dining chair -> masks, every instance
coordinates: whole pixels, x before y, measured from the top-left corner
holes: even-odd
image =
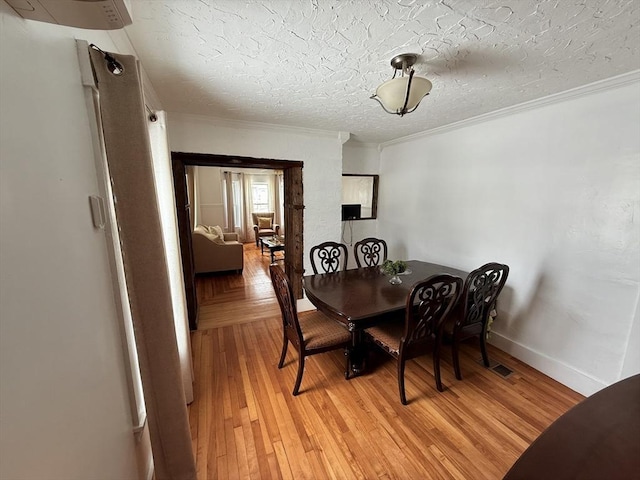
[[[457,301],[463,289],[463,282],[461,278],[446,274],[438,274],[416,283],[412,287],[407,297],[404,322],[395,319],[391,319],[381,324],[365,329],[365,335],[386,352],[397,360],[397,371],[400,400],[403,405],[407,404],[404,381],[405,364],[407,360],[423,355],[431,349],[433,358],[433,365],[436,387],[439,391],[443,391],[440,372],[440,354],[442,326],[447,316]]]
[[[346,245],[336,242],[329,241],[313,246],[310,251],[310,258],[312,267],[314,274],[323,273],[333,273],[342,270],[346,270],[348,261],[348,251]]]
[[[372,237],[369,237],[355,243],[354,248],[354,254],[358,268],[375,266],[383,263],[387,258],[388,250],[386,242],[384,240]]]
[[[493,262],[484,265],[471,272],[467,277],[462,295],[461,300],[445,323],[443,331],[443,339],[452,343],[452,353],[455,375],[458,380],[462,380],[459,358],[459,342],[469,338],[478,337],[483,361],[486,368],[490,366],[486,345],[488,321],[491,310],[495,307],[496,301],[506,282],[509,272],[509,266]]]
[[[293,391],[294,396],[298,395],[304,369],[305,357],[337,349],[344,348],[347,361],[345,373],[345,378],[349,379],[349,348],[351,344],[351,334],[342,325],[319,311],[310,312],[301,317],[297,315],[296,301],[288,277],[279,265],[269,265],[271,279],[281,311],[283,328],[283,344],[281,356],[278,365],[278,369],[283,367],[289,341],[297,349],[299,358],[297,377]]]

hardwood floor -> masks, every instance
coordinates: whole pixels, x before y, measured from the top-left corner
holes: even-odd
[[[445,347],[441,375],[446,390],[440,394],[435,388],[429,355],[408,362],[405,370],[408,406],[401,405],[397,389],[396,364],[389,356],[372,351],[367,374],[347,381],[344,377],[345,358],[340,351],[308,357],[300,393],[296,398],[291,395],[297,367],[297,354],[290,348],[284,368],[277,368],[282,338],[279,309],[267,274],[268,256],[260,259],[259,249],[246,244],[245,275],[214,275],[197,279],[198,295],[202,305],[198,331],[192,333],[196,399],[189,408],[193,447],[200,479],[250,478],[333,479],[500,479],[529,444],[549,425],[583,397],[497,349],[490,346],[489,357],[515,371],[506,379],[479,364],[480,350],[474,343],[463,345],[461,352],[462,382],[453,376],[449,347]]]

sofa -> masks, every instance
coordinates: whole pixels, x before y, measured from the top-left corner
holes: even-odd
[[[192,235],[192,244],[195,274],[202,273],[229,271],[235,271],[242,273],[244,263],[243,250],[243,244],[239,242],[238,233],[223,233],[219,226],[198,225],[195,229]]]

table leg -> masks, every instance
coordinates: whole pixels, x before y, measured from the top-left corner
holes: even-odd
[[[260,241],[261,255],[263,255],[264,251],[264,244],[261,239]]]
[[[361,330],[353,330],[352,333],[352,344],[350,348],[350,369],[353,376],[358,376],[364,372],[364,359],[365,355],[362,347],[361,334]]]
[[[271,263],[275,263],[275,253],[274,249],[270,249],[270,251]]]

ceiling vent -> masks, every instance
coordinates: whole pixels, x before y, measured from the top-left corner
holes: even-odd
[[[33,20],[74,27],[97,30],[110,30],[119,29],[132,23],[131,10],[128,0],[5,0],[23,18]]]

